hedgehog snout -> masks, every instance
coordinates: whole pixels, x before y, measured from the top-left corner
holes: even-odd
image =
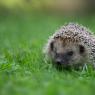
[[[68,65],[71,58],[71,55],[68,55],[68,53],[64,54],[57,54],[56,58],[55,59],[55,63],[58,65]]]

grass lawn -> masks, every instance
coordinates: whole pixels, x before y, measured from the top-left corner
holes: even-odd
[[[55,69],[52,65],[45,62],[42,52],[42,49],[48,38],[48,37],[54,33],[56,29],[65,23],[70,22],[77,22],[84,25],[88,27],[94,32],[95,30],[95,18],[94,16],[82,17],[71,17],[57,16],[42,14],[37,14],[35,15],[27,16],[23,15],[19,16],[0,16],[0,95],[94,95],[95,93],[95,71],[89,69],[86,71],[64,71],[60,72]]]

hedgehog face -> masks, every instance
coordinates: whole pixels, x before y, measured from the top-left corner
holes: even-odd
[[[85,59],[87,54],[86,49],[83,45],[77,43],[71,42],[73,41],[63,40],[59,38],[56,39],[52,42],[50,44],[50,53],[52,60],[53,61],[55,65],[59,66],[60,65],[66,67],[70,66],[74,66],[75,64],[75,66],[79,64],[79,65],[83,65],[84,62],[83,62]]]

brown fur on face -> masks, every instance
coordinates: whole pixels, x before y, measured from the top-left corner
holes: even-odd
[[[59,65],[65,66],[65,67],[69,66],[84,65],[85,61],[86,60],[88,56],[87,57],[88,54],[86,53],[88,53],[86,48],[83,44],[82,46],[82,42],[81,44],[76,40],[77,41],[72,41],[72,39],[70,38],[64,38],[66,39],[59,38],[55,38],[55,40],[51,42],[50,47],[50,56],[52,60],[54,63],[54,64]]]

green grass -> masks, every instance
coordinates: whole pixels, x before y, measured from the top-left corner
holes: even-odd
[[[65,23],[70,22],[77,22],[84,25],[88,27],[94,32],[95,30],[95,18],[94,16],[82,17],[73,17],[55,16],[51,15],[35,14],[37,15],[24,16],[26,15],[16,16],[1,16],[0,19],[0,95],[94,95],[95,91],[95,71],[89,69],[86,71],[73,71],[75,70],[69,71],[64,71],[60,72],[55,69],[52,65],[45,62],[42,52],[42,49],[48,38],[48,37],[54,33],[56,29]]]

